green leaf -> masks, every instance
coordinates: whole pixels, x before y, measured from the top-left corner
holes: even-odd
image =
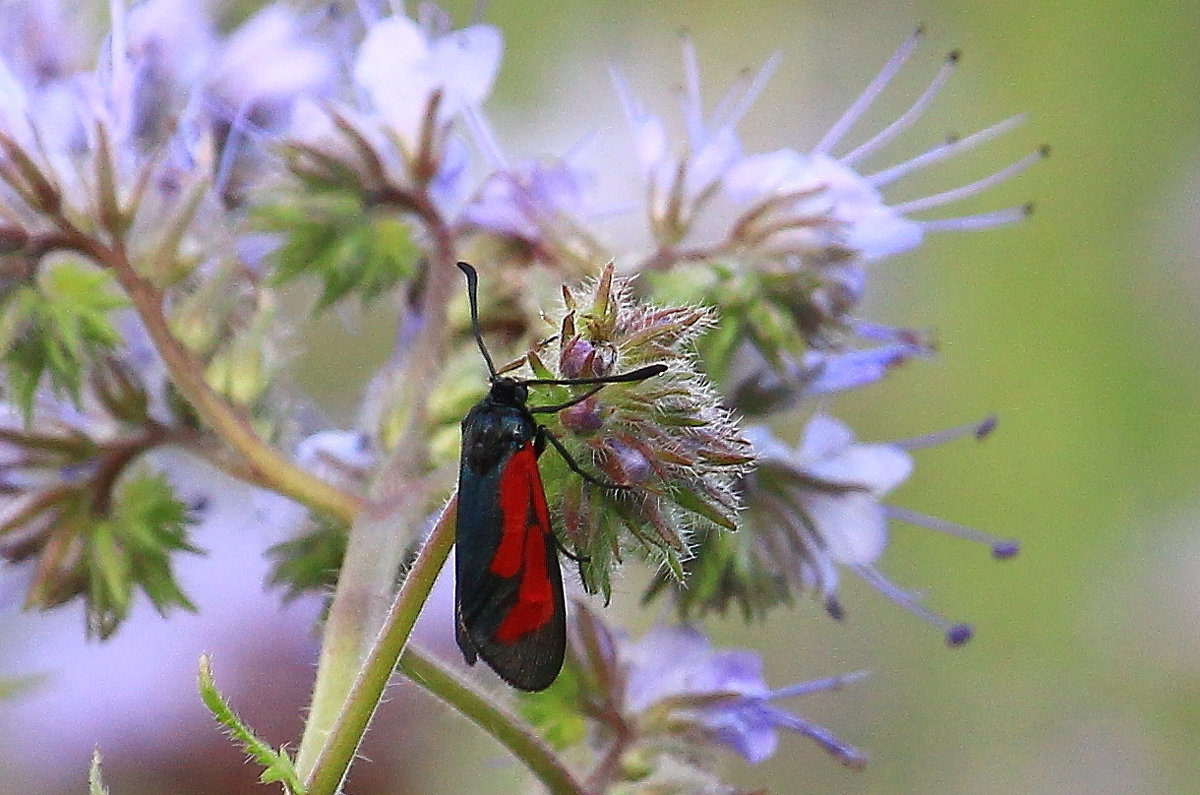
[[[289,601],[307,592],[330,593],[336,584],[346,549],[347,541],[347,529],[345,525],[333,521],[322,515],[313,514],[310,518],[311,532],[299,537],[276,545],[267,550],[267,556],[273,560],[269,583],[285,588],[284,601]]]
[[[284,202],[259,209],[256,216],[260,228],[285,235],[285,241],[273,254],[276,284],[283,284],[305,275],[317,276],[324,286],[316,309],[323,310],[351,295],[357,295],[365,304],[414,274],[420,249],[413,241],[410,225],[397,216],[363,206],[360,196],[346,192],[329,191],[307,196],[301,200],[290,197]]]
[[[0,308],[5,319],[0,340],[0,360],[5,364],[14,399],[29,420],[36,391],[45,376],[56,394],[79,402],[81,385],[91,363],[112,351],[121,338],[109,318],[112,311],[126,305],[126,299],[117,292],[110,274],[80,261],[60,260],[43,267],[35,283],[22,285],[9,293]]]
[[[259,779],[261,783],[281,783],[287,792],[296,795],[304,795],[304,790],[291,759],[283,748],[277,751],[253,733],[236,714],[216,689],[212,674],[210,657],[202,655],[199,661],[198,687],[202,700],[218,723],[225,727],[230,737],[238,743],[252,760],[264,769]]]
[[[160,614],[166,615],[175,606],[194,612],[194,606],[178,586],[171,568],[173,554],[180,552],[199,553],[189,542],[187,530],[191,520],[186,505],[178,499],[169,481],[161,473],[141,472],[126,476],[116,489],[108,516],[95,519],[88,531],[88,624],[102,639],[112,634],[128,614],[134,588],[140,588]]]

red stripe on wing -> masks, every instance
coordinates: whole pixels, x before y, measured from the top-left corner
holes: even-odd
[[[547,535],[551,533],[548,509],[532,440],[509,458],[501,475],[499,486],[499,504],[501,511],[501,538],[488,570],[502,578],[520,577],[516,602],[505,615],[496,631],[495,640],[500,643],[512,643],[545,625],[554,614],[555,602],[549,571]]]

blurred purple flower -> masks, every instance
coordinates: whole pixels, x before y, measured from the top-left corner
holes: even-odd
[[[994,419],[899,442],[868,444],[857,442],[850,428],[825,414],[818,414],[809,421],[798,449],[789,448],[760,425],[747,430],[755,449],[758,468],[747,480],[746,504],[750,505],[752,532],[770,552],[761,555],[770,568],[802,587],[819,590],[831,615],[839,619],[843,612],[836,595],[838,583],[837,564],[847,567],[890,599],[945,631],[948,644],[957,646],[971,638],[970,626],[951,622],[924,606],[917,595],[897,587],[873,566],[887,547],[889,520],[895,519],[989,545],[998,560],[1014,556],[1018,545],[969,528],[882,503],[885,496],[908,478],[914,465],[908,452],[971,434],[982,439],[995,425]]]
[[[618,642],[620,664],[625,673],[624,712],[633,715],[655,715],[654,722],[671,726],[671,730],[714,745],[725,746],[752,763],[760,763],[775,754],[779,729],[805,734],[848,767],[859,768],[866,764],[865,754],[835,738],[828,730],[775,706],[773,702],[784,697],[839,688],[861,677],[861,673],[829,678],[771,691],[764,682],[761,658],[754,652],[741,650],[715,651],[700,630],[687,626],[657,626],[636,642]]]
[[[968,229],[988,227],[1020,220],[1029,212],[1026,205],[988,213],[929,221],[911,219],[910,214],[947,205],[977,194],[1019,173],[1048,154],[1046,147],[980,180],[951,190],[899,204],[888,204],[881,190],[910,173],[976,147],[1017,125],[1022,117],[1014,117],[969,136],[944,143],[896,166],[865,175],[856,170],[859,162],[889,144],[920,117],[952,73],[960,54],[952,51],[939,72],[904,114],[855,149],[840,157],[831,154],[905,64],[920,43],[921,29],[906,41],[850,107],[808,154],[786,148],[745,157],[729,170],[723,186],[732,200],[749,205],[738,230],[742,243],[769,256],[792,254],[823,261],[831,250],[842,248],[869,262],[912,249],[921,242],[926,231],[938,229]]]
[[[442,128],[468,108],[480,104],[489,94],[498,70],[503,46],[501,33],[490,25],[475,25],[455,32],[424,30],[417,22],[402,16],[392,16],[373,23],[358,51],[354,66],[354,79],[370,104],[395,134],[407,154],[413,155],[420,149],[422,132],[430,112],[434,113],[433,129]]]
[[[474,198],[463,210],[462,219],[469,224],[495,234],[517,239],[533,247],[549,241],[567,240],[576,233],[575,220],[584,216],[593,175],[575,167],[564,159],[542,159],[495,171],[482,185]]]

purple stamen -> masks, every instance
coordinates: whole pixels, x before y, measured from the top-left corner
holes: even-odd
[[[889,143],[898,135],[918,120],[947,81],[960,58],[960,52],[956,50],[949,53],[944,63],[928,86],[911,106],[898,118],[866,142],[862,144],[840,159],[843,165],[849,166],[875,152]]]
[[[904,508],[889,505],[885,508],[889,517],[904,522],[967,540],[985,544],[991,548],[993,556],[998,559],[1006,559],[1015,556],[1019,550],[1019,543],[1013,540],[1002,539],[982,531]]]
[[[694,145],[704,140],[704,126],[702,116],[702,100],[699,64],[694,42],[689,35],[684,34],[681,38],[685,84],[680,99],[681,112],[687,129],[690,141]]]
[[[954,138],[911,159],[874,174],[866,176],[868,183],[877,188],[883,187],[914,171],[976,147],[1012,129],[1022,123],[1025,118],[1025,114],[1018,114],[977,132],[964,138]]]
[[[972,631],[969,625],[953,622],[933,611],[921,603],[916,595],[901,588],[889,580],[880,572],[872,566],[863,564],[852,567],[853,572],[891,601],[929,623],[943,630],[949,646],[960,646],[971,638]]]
[[[744,78],[740,78],[721,100],[712,116],[712,125],[714,129],[734,126],[741,120],[760,95],[766,84],[774,74],[781,60],[781,52],[776,50],[755,73],[739,100],[737,92],[745,81]]]
[[[991,228],[1019,222],[1028,218],[1034,208],[1030,202],[1020,206],[966,216],[932,220],[921,220],[917,221],[925,232],[960,231],[967,231]]]
[[[878,97],[913,53],[922,38],[924,31],[923,27],[919,27],[897,50],[876,76],[847,110],[828,131],[813,149],[812,155],[827,154],[853,126]]]
[[[866,767],[868,758],[864,753],[842,741],[825,728],[784,711],[771,708],[766,708],[775,724],[804,735],[810,738],[845,766],[857,770]]]
[[[995,415],[990,415],[979,422],[965,424],[919,436],[890,442],[894,446],[906,451],[913,451],[934,447],[969,435],[981,440],[991,433],[997,427],[998,419]]]
[[[493,170],[502,171],[509,171],[510,165],[495,137],[494,132],[491,126],[480,107],[473,105],[464,110],[463,117],[471,135],[490,164]]]
[[[783,698],[806,695],[811,693],[839,689],[867,678],[871,673],[865,670],[861,670],[845,674],[800,683],[773,691],[766,696],[767,699]]]
[[[942,206],[968,198],[1004,182],[1021,173],[1046,157],[1045,147],[985,177],[963,186],[893,206],[892,208],[897,214],[905,215]]]

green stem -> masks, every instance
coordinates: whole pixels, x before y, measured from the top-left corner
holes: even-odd
[[[413,626],[453,545],[455,534],[456,499],[452,499],[439,518],[397,594],[382,630],[374,641],[335,721],[325,737],[319,755],[310,764],[312,739],[320,735],[306,733],[297,762],[299,774],[306,778],[307,795],[334,795],[338,792],[370,721],[409,638]],[[314,697],[314,712],[320,702]],[[309,726],[315,722],[310,715]]]
[[[351,526],[347,549],[325,627],[311,705],[296,764],[303,775],[312,771],[328,734],[333,731],[370,649],[385,625],[406,540],[405,531],[422,525],[431,494],[436,494],[443,479],[438,472],[427,476],[430,384],[436,383],[443,367],[449,332],[446,315],[451,296],[459,283],[454,265],[452,237],[429,200],[419,193],[405,199],[422,219],[434,245],[418,314],[419,331],[393,360],[403,373],[402,392],[395,401],[408,415],[400,440],[377,475],[364,510]]]
[[[502,744],[524,763],[552,795],[585,795],[590,791],[579,783],[554,752],[515,715],[499,707],[486,695],[432,657],[424,654],[414,647],[408,647],[400,658],[400,669],[414,681],[443,700]]]

